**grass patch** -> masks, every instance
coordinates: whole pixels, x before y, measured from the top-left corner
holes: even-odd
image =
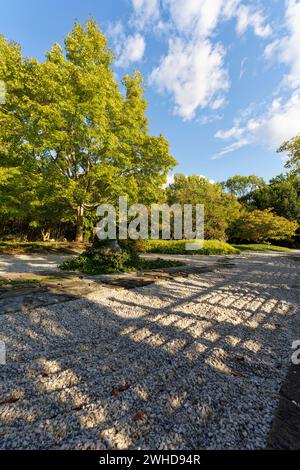
[[[138,270],[146,270],[161,269],[171,267],[175,267],[184,266],[182,265],[186,264],[179,261],[171,260],[167,260],[159,258],[154,259],[150,260],[145,259],[141,259],[138,265]]]
[[[13,286],[23,284],[38,284],[43,281],[41,280],[43,279],[16,279],[14,280],[6,280],[0,281],[0,287],[5,286]]]
[[[85,249],[86,245],[83,244],[63,242],[27,242],[5,241],[0,241],[0,254],[16,254],[51,253],[70,254],[75,253],[77,254]]]
[[[292,250],[290,248],[273,245],[263,244],[235,244],[233,246],[243,252],[246,251],[271,251],[284,252],[288,252]]]
[[[32,278],[25,278],[27,277],[22,278],[8,279],[0,280],[0,287],[5,286],[14,286],[30,284],[41,284],[46,283],[50,281],[59,281],[65,278],[69,278],[69,276],[62,274],[60,275],[52,275],[40,277]]]
[[[215,240],[205,240],[202,248],[198,250],[186,250],[185,248],[186,240],[143,240],[142,250],[149,253],[172,254],[211,255],[217,255],[238,254],[240,253],[239,249],[230,245],[228,243]],[[188,242],[191,243],[195,243],[195,239]]]

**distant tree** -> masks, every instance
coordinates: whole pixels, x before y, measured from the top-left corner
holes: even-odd
[[[174,178],[174,183],[169,186],[166,191],[167,195],[167,199],[169,204],[179,203],[183,205],[189,203],[194,205],[199,204],[204,204],[205,216],[205,239],[227,240],[226,231],[230,223],[240,215],[241,206],[234,195],[225,193],[220,184],[212,183],[205,178],[196,175],[188,176],[181,174],[177,174]]]
[[[286,163],[285,162],[285,167],[291,169],[293,173],[297,174],[299,177],[300,173],[300,134],[293,138],[288,141],[286,141],[281,145],[277,151],[280,152],[286,152],[288,157],[288,159]]]
[[[231,224],[230,230],[231,234],[231,238],[238,239],[242,241],[257,242],[265,242],[269,240],[276,240],[291,239],[296,233],[298,227],[297,223],[286,219],[286,218],[275,215],[269,209],[261,211],[259,210],[244,213],[241,217]]]
[[[265,182],[264,179],[255,175],[245,176],[240,175],[236,175],[229,178],[224,182],[222,183],[222,187],[230,193],[235,195],[239,198],[243,197],[250,192],[260,187],[264,186]]]
[[[263,210],[269,208],[273,210],[273,212],[290,220],[294,220],[300,222],[300,177],[294,174],[282,174],[270,180],[269,184],[261,187],[248,194],[243,200],[250,207]]]

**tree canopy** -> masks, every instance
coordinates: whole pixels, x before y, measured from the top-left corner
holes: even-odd
[[[53,44],[43,63],[22,57],[19,46],[0,37],[0,77],[5,81],[7,89],[7,103],[0,107],[0,156],[2,171],[0,176],[2,212],[9,209],[11,215],[16,215],[20,209],[30,224],[43,227],[55,221],[70,221],[76,224],[76,240],[82,240],[83,228],[87,226],[96,206],[103,202],[114,202],[119,195],[127,195],[131,201],[148,202],[158,199],[164,182],[169,171],[176,163],[169,153],[169,144],[162,135],[155,137],[149,135],[147,119],[145,115],[147,104],[143,94],[143,79],[137,71],[123,79],[124,94],[116,82],[112,68],[113,56],[106,39],[94,20],[90,19],[85,25],[75,24],[72,31],[66,37],[63,48],[58,44]]]
[[[205,178],[196,175],[188,176],[181,174],[177,174],[174,178],[174,183],[167,188],[167,197],[169,204],[180,203],[181,205],[186,204],[204,204],[205,216],[204,234],[206,239],[210,239],[227,240],[226,231],[230,223],[238,217],[240,212],[241,207],[235,196],[231,194],[226,194],[223,190],[220,184],[210,182]]]
[[[222,184],[223,188],[230,193],[235,195],[240,198],[246,196],[250,192],[265,185],[264,179],[255,175],[244,176],[240,175],[236,175],[229,178],[224,182]]]

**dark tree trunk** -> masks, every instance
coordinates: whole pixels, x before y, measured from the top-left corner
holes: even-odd
[[[78,243],[82,243],[83,241],[83,226],[84,228],[83,221],[84,210],[83,206],[78,206],[77,210],[76,229],[75,241]]]

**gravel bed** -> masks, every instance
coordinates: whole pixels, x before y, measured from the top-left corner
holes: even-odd
[[[0,340],[5,341],[7,350],[7,365],[0,365],[0,449],[259,449],[265,446],[279,396],[279,390],[289,368],[292,341],[300,338],[299,298],[300,294],[299,263],[290,256],[279,254],[275,256],[242,255],[234,267],[173,279],[130,290],[103,287],[83,298],[22,312],[0,315]]]

